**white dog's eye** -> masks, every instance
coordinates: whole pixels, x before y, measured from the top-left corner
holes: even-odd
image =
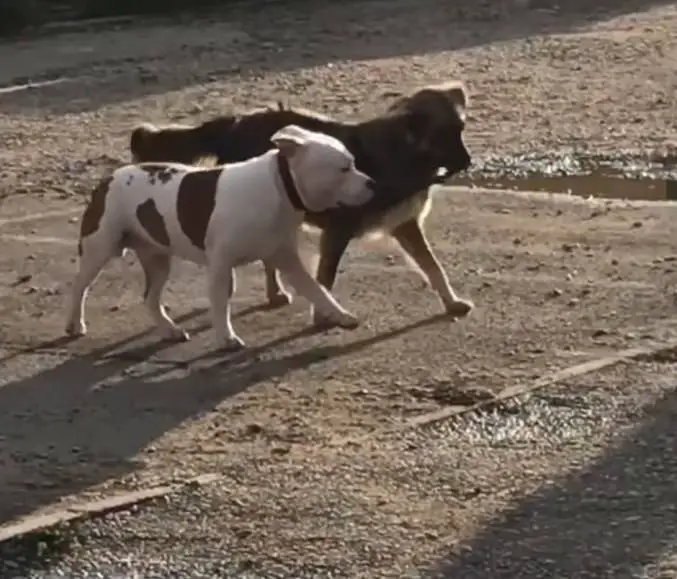
[[[348,173],[351,171],[352,165],[352,164],[342,168],[341,171],[343,173]]]

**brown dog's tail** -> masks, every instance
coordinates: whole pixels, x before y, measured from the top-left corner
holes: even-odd
[[[188,164],[195,164],[203,160],[215,157],[219,159],[222,155],[222,151],[228,138],[227,132],[235,123],[237,119],[233,116],[223,116],[195,126],[185,125],[168,125],[159,127],[149,123],[143,123],[132,130],[129,144],[133,162],[174,162]]]

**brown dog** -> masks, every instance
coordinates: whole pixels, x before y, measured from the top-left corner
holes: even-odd
[[[466,91],[460,82],[452,82],[441,85],[425,87],[399,99],[380,115],[365,121],[350,123],[291,108],[266,109],[246,114],[218,117],[197,126],[167,126],[157,128],[146,123],[134,129],[131,135],[130,146],[134,161],[172,161],[190,164],[209,157],[216,157],[218,164],[237,162],[262,154],[271,148],[270,138],[279,129],[291,123],[339,138],[355,156],[357,167],[374,178],[379,187],[371,201],[360,207],[343,207],[318,213],[306,212],[305,223],[321,230],[317,279],[326,289],[332,290],[340,260],[351,239],[377,232],[389,233],[419,268],[441,299],[448,314],[456,319],[467,315],[473,307],[472,303],[457,296],[431,248],[422,227],[431,206],[429,186],[439,181],[438,172],[441,167],[447,170],[447,177],[469,168],[471,159],[461,136],[465,127]],[[270,306],[280,306],[291,302],[274,268],[265,263],[267,296]],[[320,325],[325,322],[315,311],[315,323]]]

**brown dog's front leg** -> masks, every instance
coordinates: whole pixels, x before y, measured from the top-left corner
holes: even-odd
[[[316,277],[317,281],[323,286],[330,291],[333,289],[340,261],[352,237],[352,231],[340,229],[327,229],[322,232],[320,239],[319,248],[320,255],[317,268]],[[313,321],[316,326],[324,326],[329,322],[315,309],[313,312]]]
[[[456,295],[450,284],[447,276],[433,252],[417,219],[412,219],[400,225],[392,231],[392,235],[406,253],[418,266],[427,278],[433,288],[437,292],[445,306],[447,313],[455,318],[461,318],[468,314],[473,308],[472,302],[461,299]]]
[[[274,308],[281,307],[290,304],[292,300],[291,296],[286,290],[281,282],[277,268],[266,261],[263,261],[266,280],[266,293],[269,307]]]
[[[316,278],[318,282],[328,289],[332,290],[336,277],[340,261],[352,237],[352,232],[331,229],[323,231],[321,236],[319,245],[320,255]]]

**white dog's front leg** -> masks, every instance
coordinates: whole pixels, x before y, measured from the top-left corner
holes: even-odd
[[[217,255],[208,265],[208,288],[212,321],[218,348],[226,350],[238,350],[245,346],[244,342],[235,332],[232,326],[230,300],[232,296],[235,283],[235,271]]]
[[[310,301],[329,323],[345,328],[356,328],[359,324],[359,320],[352,314],[343,308],[327,289],[321,285],[307,272],[295,246],[281,250],[276,257],[275,263],[282,274],[296,292]]]

